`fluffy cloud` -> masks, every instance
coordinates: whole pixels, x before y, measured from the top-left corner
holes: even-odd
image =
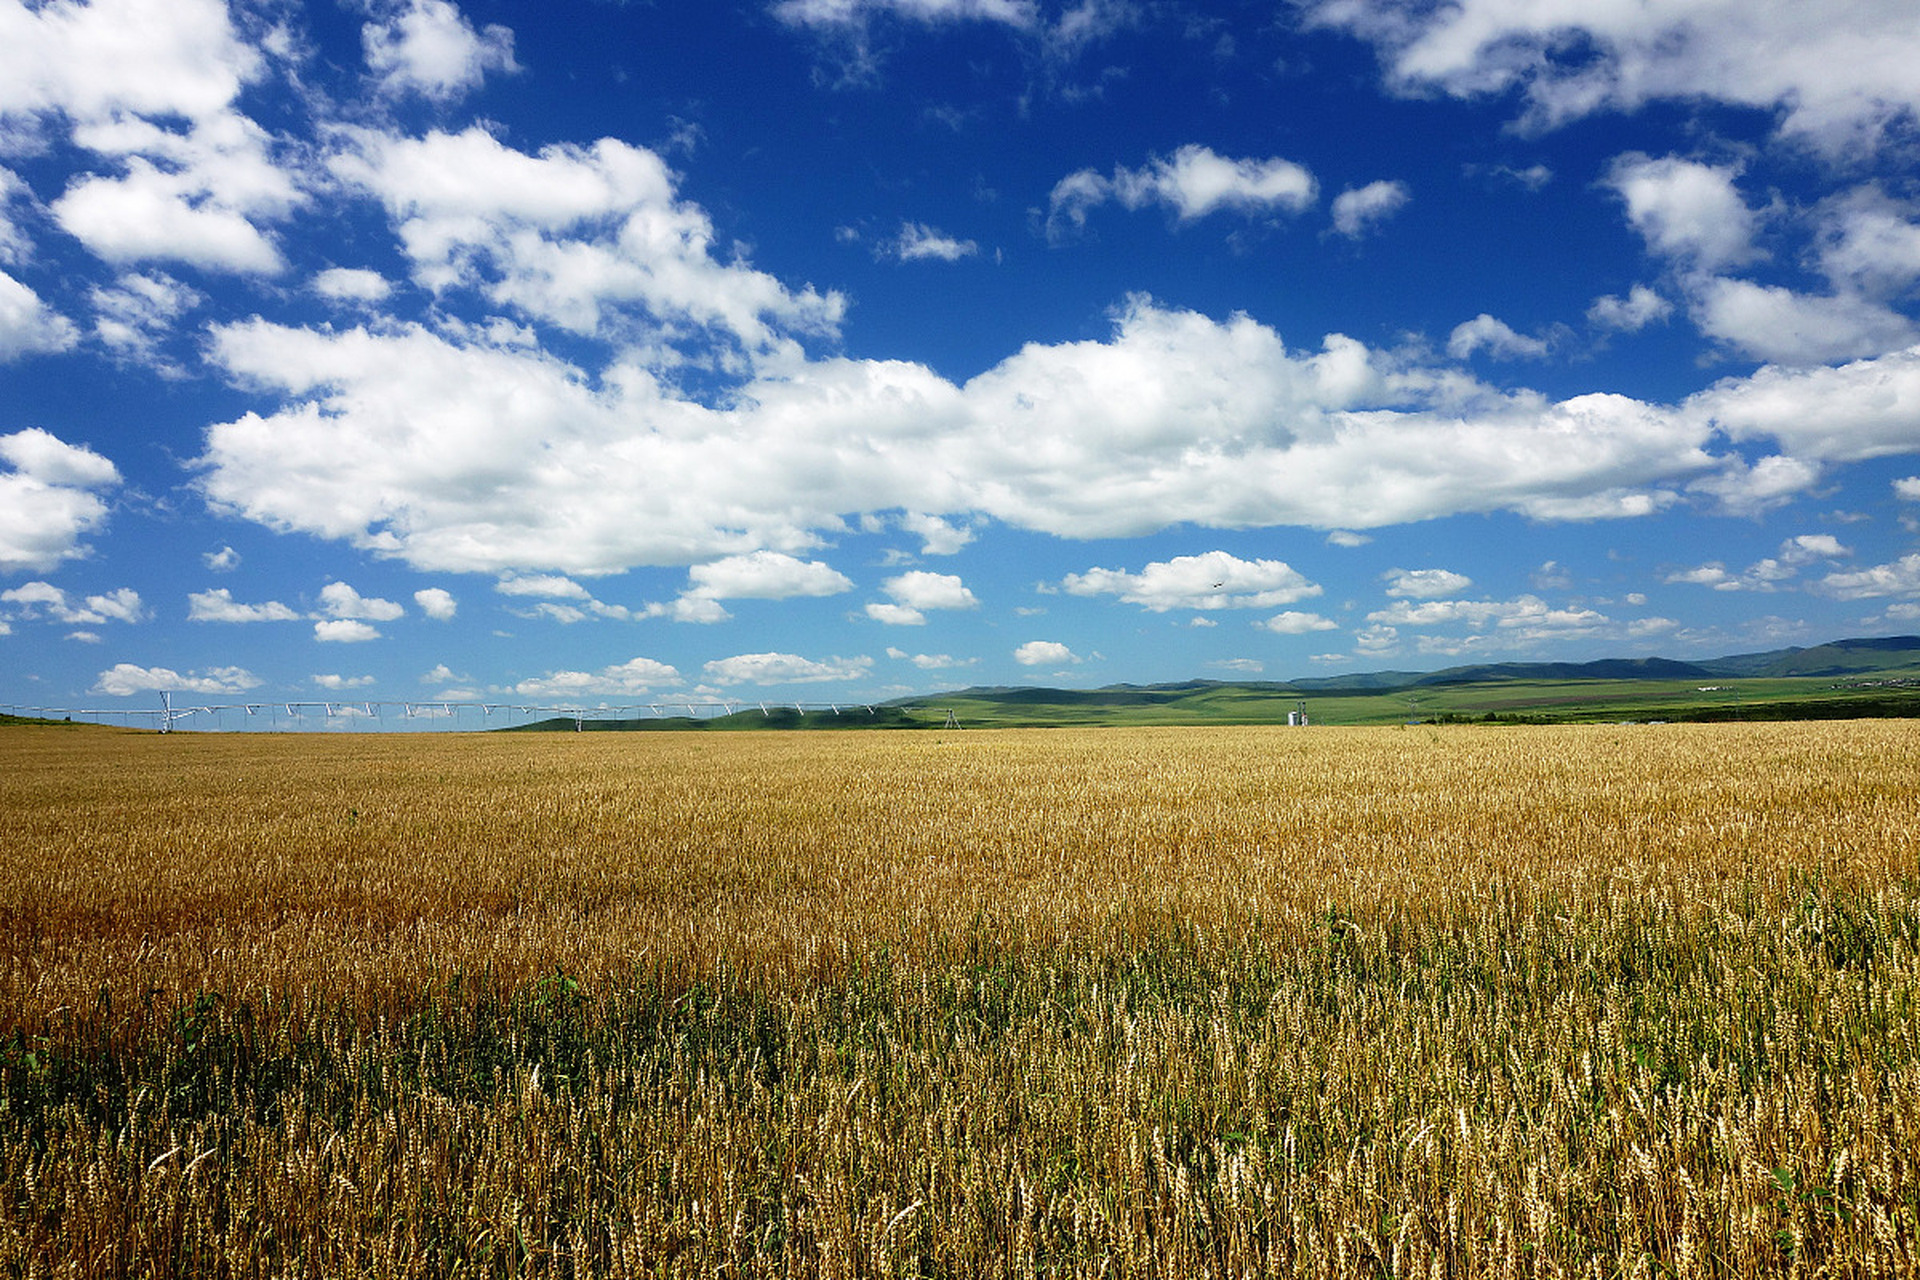
[[[1920,87],[1910,70],[1920,63],[1920,36],[1907,0],[1840,0],[1814,7],[1788,3],[1755,5],[1744,0],[1655,0],[1623,5],[1516,5],[1504,0],[1464,0],[1443,6],[1408,6],[1387,0],[1312,0],[1309,20],[1349,30],[1378,45],[1392,82],[1409,91],[1437,88],[1462,97],[1521,91],[1527,104],[1525,124],[1544,129],[1600,111],[1631,111],[1651,101],[1713,99],[1763,110],[1781,109],[1781,130],[1838,153],[1846,147],[1873,141],[1889,123],[1920,110]]]
[[[189,620],[201,622],[236,623],[297,620],[302,616],[285,604],[275,601],[255,605],[236,602],[227,587],[189,594]]]
[[[1752,261],[1758,255],[1753,244],[1757,223],[1734,185],[1737,169],[1674,157],[1653,158],[1636,152],[1616,159],[1606,180],[1625,201],[1628,219],[1654,252],[1707,271]]]
[[[1338,624],[1316,613],[1295,611],[1284,611],[1267,619],[1256,622],[1255,626],[1279,635],[1298,635],[1337,629]]]
[[[673,601],[664,603],[649,603],[644,611],[646,617],[663,617],[677,622],[708,625],[729,621],[733,617],[719,601],[711,598],[684,595]]]
[[[1323,589],[1280,560],[1246,561],[1220,550],[1193,556],[1177,557],[1170,561],[1150,563],[1137,573],[1101,568],[1065,577],[1061,586],[1070,594],[1085,596],[1112,595],[1155,612],[1177,609],[1268,608],[1319,595]]]
[[[1722,515],[1753,516],[1782,505],[1813,488],[1821,480],[1822,468],[1818,461],[1782,455],[1768,455],[1749,465],[1739,459],[1730,459],[1718,472],[1694,481],[1687,486],[1689,492],[1707,495],[1714,499]]]
[[[457,612],[457,602],[451,593],[442,588],[426,588],[414,592],[414,601],[430,619],[437,621],[447,621],[453,619]]]
[[[336,267],[319,272],[313,279],[313,290],[321,296],[336,301],[374,303],[384,300],[391,292],[391,286],[385,278],[376,272],[367,269]]]
[[[312,682],[316,687],[330,691],[346,691],[358,688],[370,687],[377,682],[374,676],[347,677],[337,674],[317,674],[312,676]]]
[[[517,574],[503,578],[495,584],[495,591],[501,594],[518,597],[526,596],[556,599],[590,599],[590,592],[579,583],[562,575]]]
[[[646,657],[635,657],[627,662],[606,667],[597,672],[561,671],[522,681],[515,686],[515,692],[528,697],[559,698],[601,696],[634,696],[646,694],[658,688],[678,686],[684,682],[676,668]]]
[[[978,660],[973,658],[959,659],[947,654],[925,654],[911,655],[902,650],[890,647],[886,652],[888,657],[895,660],[905,660],[922,670],[943,670],[961,668],[976,665]]]
[[[902,223],[899,235],[887,244],[887,252],[902,261],[928,260],[953,262],[979,254],[978,244],[971,240],[959,240],[923,223]]]
[[[825,597],[853,589],[852,581],[822,561],[804,561],[791,555],[763,550],[690,567],[688,595],[700,598],[780,600],[801,597]]]
[[[95,312],[94,337],[122,357],[146,363],[167,376],[179,376],[184,372],[159,354],[160,343],[173,331],[179,318],[201,304],[206,296],[163,273],[123,273],[111,287],[94,287],[89,296]]]
[[[1859,360],[1835,367],[1804,369],[1765,366],[1749,377],[1728,379],[1687,399],[1683,411],[1738,441],[1771,439],[1780,443],[1789,454],[1808,459],[1847,462],[1914,451],[1920,444],[1920,345],[1874,358]]]
[[[1450,370],[1406,364],[1334,334],[1316,351],[1291,351],[1270,328],[1239,314],[1223,322],[1135,298],[1117,316],[1110,340],[1029,346],[960,387],[915,364],[828,358],[746,378],[721,408],[688,401],[628,364],[591,373],[522,346],[407,327],[310,331],[256,321],[214,328],[211,354],[236,379],[283,400],[282,408],[210,427],[199,482],[216,507],[271,525],[337,539],[432,570],[609,573],[644,564],[691,564],[764,550],[794,555],[860,512],[967,513],[1068,537],[1131,536],[1185,522],[1217,529],[1298,525],[1351,530],[1463,512],[1510,510],[1545,519],[1643,515],[1675,499],[1670,484],[1726,466],[1709,453],[1715,418],[1601,393],[1553,402],[1528,391],[1501,392]],[[1742,392],[1730,384],[1715,411],[1733,416]]]
[[[367,622],[355,619],[331,619],[314,622],[314,637],[317,642],[340,643],[361,643],[379,639],[382,633],[374,626]]]
[[[1898,478],[1892,483],[1896,496],[1902,499],[1910,501],[1920,501],[1920,476]]]
[[[1720,278],[1702,283],[1693,302],[1694,319],[1704,334],[1727,342],[1753,358],[1786,364],[1809,365],[1894,351],[1920,341],[1920,325],[1882,303],[1854,295],[1813,296],[1775,285],[1763,285],[1739,279]]]
[[[1795,569],[1770,557],[1761,559],[1739,574],[1731,573],[1721,562],[1714,562],[1692,569],[1674,572],[1667,577],[1666,582],[1706,586],[1721,592],[1746,591],[1769,593],[1780,589],[1780,584],[1795,577]]]
[[[881,589],[891,598],[891,603],[873,602],[866,606],[866,614],[874,620],[890,625],[922,625],[926,622],[925,611],[937,609],[962,610],[977,608],[978,600],[957,575],[946,575],[922,571],[913,571],[887,580]]]
[[[261,274],[277,274],[284,266],[279,249],[249,218],[247,211],[214,198],[215,180],[209,175],[163,170],[142,157],[131,157],[125,175],[114,177],[93,176],[79,181],[52,205],[52,212],[64,230],[84,242],[99,257],[116,264],[146,261],[174,261],[209,270]]]
[[[63,589],[48,583],[35,581],[0,593],[0,603],[15,605],[14,619],[46,618],[67,625],[98,625],[111,621],[136,623],[148,616],[138,593],[130,588],[120,588],[108,593],[91,595],[79,601]]]
[[[929,555],[954,555],[974,539],[974,531],[969,527],[956,525],[938,516],[911,512],[900,518],[900,527],[922,539],[922,553]]]
[[[996,22],[1019,28],[1033,27],[1038,21],[1038,12],[1032,0],[781,0],[772,7],[772,12],[782,21],[799,25],[836,26],[859,22],[873,16],[885,14],[928,23],[965,20]]]
[[[1056,236],[1083,227],[1089,210],[1111,199],[1133,211],[1155,203],[1169,209],[1182,224],[1225,209],[1250,215],[1268,212],[1298,213],[1314,203],[1318,185],[1309,170],[1284,158],[1234,159],[1220,156],[1205,146],[1190,144],[1181,147],[1169,158],[1156,157],[1139,169],[1117,166],[1109,179],[1088,168],[1058,181],[1050,196],[1049,231]]]
[[[71,346],[77,338],[77,331],[70,321],[49,309],[34,291],[4,271],[0,271],[0,364],[31,354],[61,351]]]
[[[1367,614],[1367,620],[1391,630],[1401,627],[1423,628],[1462,624],[1477,631],[1491,626],[1521,632],[1523,638],[1537,638],[1591,631],[1609,620],[1593,610],[1581,608],[1554,608],[1537,596],[1526,595],[1510,601],[1431,600],[1418,603],[1400,599],[1387,609]]]
[[[417,283],[436,291],[471,288],[501,307],[581,334],[618,333],[642,344],[672,345],[695,335],[732,342],[746,359],[792,358],[785,332],[830,335],[836,331],[845,305],[839,295],[790,291],[772,277],[724,256],[705,211],[676,198],[674,177],[656,153],[607,137],[588,147],[554,144],[533,155],[512,149],[478,127],[456,134],[437,132],[410,139],[365,130],[349,135],[354,145],[334,160],[340,179],[379,198],[393,220]]]
[[[1807,566],[1850,556],[1853,552],[1830,534],[1797,535],[1783,541],[1777,555],[1760,559],[1739,574],[1716,561],[1693,568],[1673,571],[1664,578],[1669,583],[1698,585],[1724,592],[1746,591],[1768,593],[1780,590]],[[1845,575],[1829,575],[1828,582]]]
[[[740,684],[775,685],[791,683],[817,683],[851,681],[866,678],[871,672],[871,660],[865,657],[845,658],[836,657],[823,661],[810,660],[796,655],[770,652],[740,655],[705,663],[703,669],[708,678],[719,684]]]
[[[1827,534],[1796,535],[1784,541],[1779,556],[1788,563],[1798,565],[1808,564],[1822,559],[1835,559],[1844,558],[1853,554],[1852,550],[1840,543],[1835,536]]]
[[[259,686],[262,680],[242,668],[227,666],[184,674],[162,667],[143,668],[130,663],[120,663],[98,676],[92,691],[110,696],[128,696],[145,692],[196,693],[206,695],[234,695]]]
[[[110,461],[89,449],[65,443],[43,429],[33,428],[0,437],[0,459],[9,469],[0,472],[0,572],[47,572],[61,562],[87,554],[81,538],[104,524],[109,508],[98,492],[119,484],[120,474]]]
[[[1412,570],[1393,568],[1381,576],[1389,583],[1386,594],[1391,597],[1421,599],[1429,599],[1457,595],[1471,585],[1471,579],[1465,575],[1443,569],[1428,569]]]
[[[1909,554],[1896,561],[1857,571],[1828,574],[1818,585],[1819,592],[1841,599],[1850,600],[1899,595],[1907,596],[1920,595],[1920,554]]]
[[[1132,0],[1080,0],[1065,6],[1050,21],[1036,0],[777,0],[769,9],[778,20],[834,38],[847,46],[846,78],[856,80],[874,74],[876,58],[868,45],[870,27],[879,19],[933,25],[974,22],[997,25],[1008,33],[1037,42],[1049,56],[1066,56],[1138,20],[1142,8]]]
[[[1482,349],[1497,360],[1545,358],[1550,348],[1544,340],[1521,335],[1505,323],[1485,312],[1472,319],[1457,326],[1450,335],[1447,346],[1448,354],[1458,360],[1465,360]]]
[[[336,581],[327,584],[320,592],[321,610],[331,618],[350,620],[391,621],[404,616],[404,608],[396,602],[378,598],[363,597],[348,583]]]
[[[1920,280],[1920,224],[1911,205],[1893,201],[1877,186],[1869,185],[1844,193],[1827,202],[1818,216],[1818,262],[1823,273],[1843,291],[1867,297],[1888,298],[1900,296]]]
[[[414,93],[441,102],[452,100],[481,85],[487,71],[515,72],[512,31],[492,24],[479,33],[450,0],[409,0],[375,5],[377,19],[362,27],[363,48],[368,65],[388,94]]]
[[[1062,642],[1034,640],[1023,643],[1013,653],[1015,660],[1023,666],[1052,666],[1061,667],[1080,663],[1082,659]]]
[[[1332,226],[1337,233],[1350,238],[1359,238],[1375,226],[1391,217],[1410,201],[1410,191],[1405,182],[1380,180],[1359,188],[1345,190],[1331,203]]]
[[[48,209],[57,222],[101,258],[116,264],[172,260],[215,271],[272,275],[285,264],[268,228],[307,201],[297,159],[282,163],[283,144],[233,107],[240,93],[267,75],[270,55],[236,31],[233,11],[221,0],[93,0],[88,4],[0,5],[0,117],[27,137],[61,133],[105,171],[79,173]]]
[[[688,587],[675,602],[649,604],[644,611],[648,617],[664,617],[681,622],[709,624],[727,621],[732,617],[719,602],[728,599],[778,600],[835,595],[853,588],[851,580],[822,561],[806,561],[784,553],[761,550],[690,567]]]
[[[0,114],[62,114],[81,121],[102,120],[122,114],[201,120],[219,116],[242,88],[261,74],[260,56],[235,32],[225,0],[93,0],[89,3],[27,6],[12,2],[0,8]]]
[[[1649,286],[1635,284],[1624,299],[1616,295],[1604,295],[1595,299],[1587,313],[1587,320],[1599,328],[1621,332],[1637,332],[1651,324],[1666,320],[1672,311],[1672,304]]]
[[[870,618],[891,625],[920,625],[925,623],[925,611],[938,609],[963,610],[977,608],[978,600],[957,575],[946,575],[922,571],[913,571],[887,580],[881,589],[892,599],[891,603],[869,603],[865,609]]]
[[[866,616],[872,620],[885,625],[908,626],[925,625],[926,617],[923,611],[897,603],[881,602],[869,602],[865,607]]]

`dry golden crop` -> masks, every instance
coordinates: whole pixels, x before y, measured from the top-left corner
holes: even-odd
[[[15,1275],[1773,1275],[1920,1275],[1920,868],[1920,726],[1852,725],[297,737],[0,731],[0,913],[7,951],[0,990],[0,1267]]]

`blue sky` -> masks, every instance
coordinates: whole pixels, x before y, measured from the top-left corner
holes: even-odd
[[[720,0],[706,4],[477,0],[0,0],[0,702],[149,707],[163,690],[192,700],[452,699],[592,705],[682,699],[862,701],[978,684],[1100,685],[1651,653],[1681,658],[1920,630],[1920,36],[1910,1],[1296,0]]]

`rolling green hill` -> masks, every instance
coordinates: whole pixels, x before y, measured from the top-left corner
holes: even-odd
[[[1693,662],[1654,658],[1608,659],[1584,663],[1511,663],[1464,666],[1429,672],[1380,672],[1275,682],[1186,681],[1146,686],[1124,684],[1092,689],[978,687],[834,711],[755,710],[709,719],[586,720],[585,730],[681,730],[941,728],[1234,724],[1286,724],[1290,713],[1303,707],[1312,724],[1353,725],[1417,722],[1542,723],[1920,717],[1920,636],[1859,639]],[[574,730],[570,718],[523,727]]]

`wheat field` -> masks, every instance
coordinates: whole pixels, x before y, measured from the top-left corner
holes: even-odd
[[[0,731],[0,1206],[0,1269],[13,1276],[1888,1276],[1920,1274],[1920,725],[1861,724],[1312,730],[1252,728],[809,734],[230,736],[23,728]]]

